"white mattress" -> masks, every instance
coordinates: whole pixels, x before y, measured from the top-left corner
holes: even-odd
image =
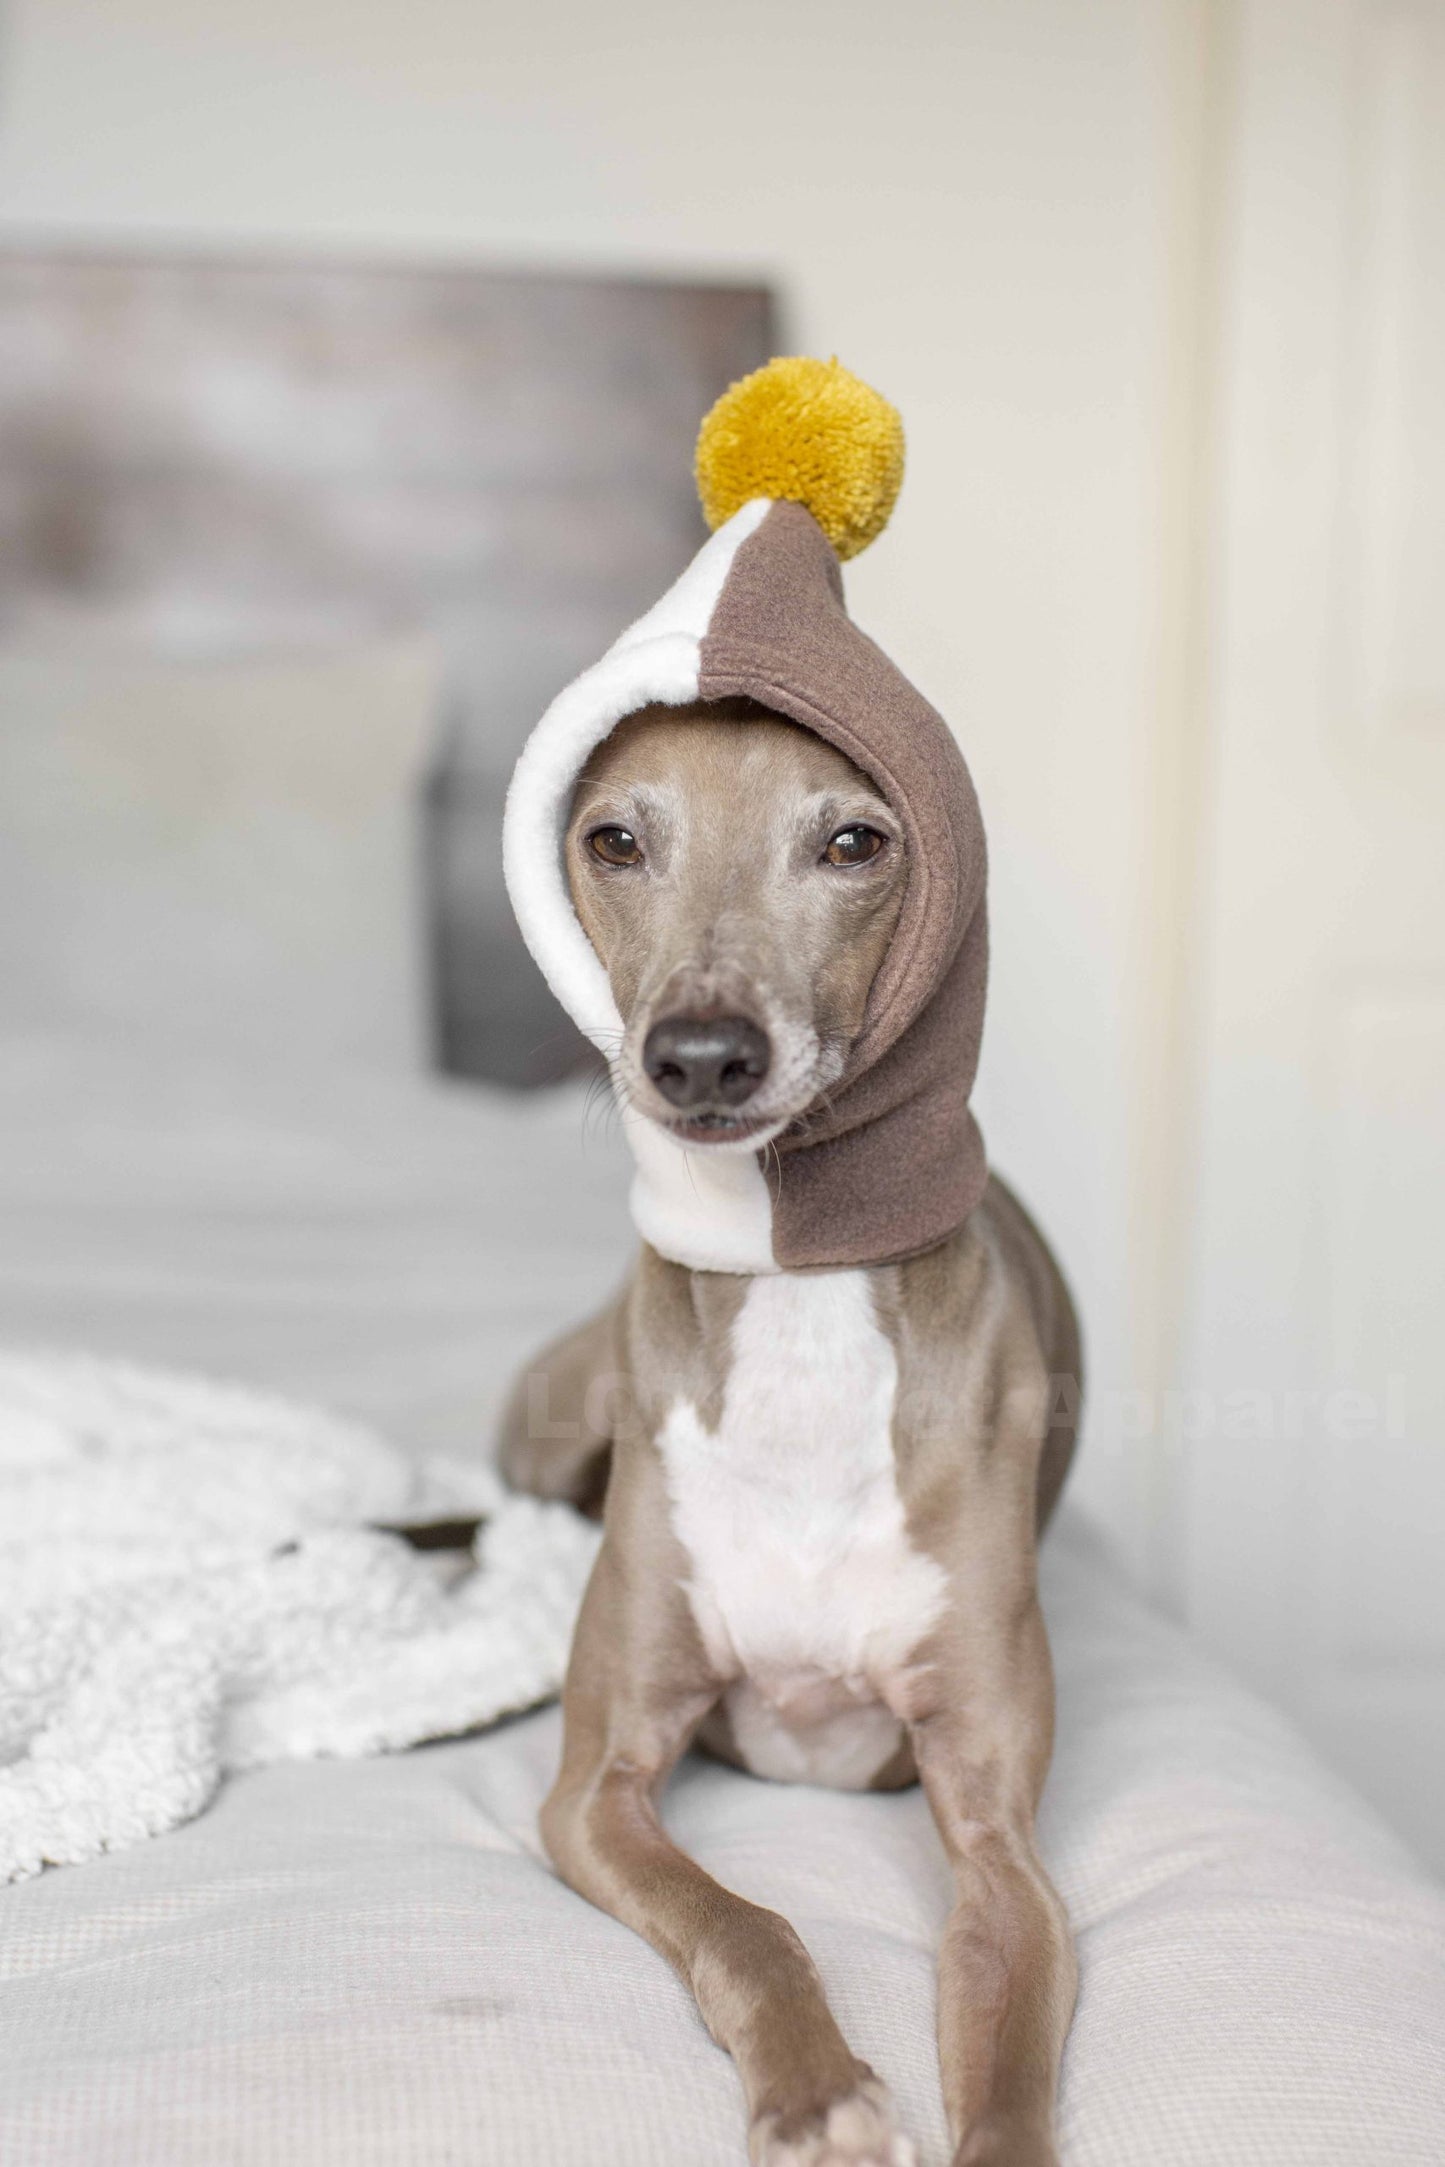
[[[560,1886],[540,1859],[534,1815],[557,1755],[557,1714],[550,1710],[484,1736],[387,1760],[283,1767],[233,1781],[211,1812],[170,1838],[0,1893],[0,2162],[16,2167],[635,2167],[740,2167],[745,2157],[737,2080],[660,1958]],[[0,1313],[5,1337],[200,1367],[349,1408],[409,1443],[479,1449],[511,1363],[612,1285],[628,1254],[618,1150],[598,1120],[584,1151],[578,1094],[517,1103],[462,1089],[327,1077],[239,1079],[196,1066],[164,1074],[121,1056],[34,1045],[0,1048]],[[1066,2065],[1060,2114],[1067,2167],[1436,2167],[1445,2154],[1445,1898],[1293,1733],[1125,1591],[1095,1538],[1067,1517],[1047,1547],[1046,1584],[1059,1680],[1059,1739],[1042,1838],[1079,1933],[1084,1987]],[[943,1864],[919,1794],[864,1798],[773,1786],[689,1761],[668,1797],[671,1827],[721,1879],[791,1916],[818,1959],[846,2032],[892,2086],[927,2167],[947,2161],[932,2047],[932,1953],[949,1899]]]

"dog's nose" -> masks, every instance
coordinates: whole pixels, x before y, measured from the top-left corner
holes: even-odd
[[[739,1015],[705,1019],[679,1015],[661,1020],[648,1031],[643,1050],[643,1066],[657,1090],[673,1105],[683,1109],[707,1104],[740,1105],[754,1093],[768,1071],[771,1050],[768,1036],[755,1024]]]

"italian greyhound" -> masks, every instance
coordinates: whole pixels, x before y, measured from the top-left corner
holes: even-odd
[[[1075,1997],[1076,1967],[1066,1915],[1035,1848],[1034,1815],[1052,1749],[1053,1675],[1036,1589],[1036,1541],[1055,1504],[1073,1448],[1081,1369],[1078,1329],[1066,1287],[1043,1239],[1005,1186],[993,1177],[961,1228],[922,1253],[874,1267],[745,1272],[689,1269],[646,1246],[617,1304],[534,1361],[503,1418],[502,1465],[514,1485],[585,1504],[605,1486],[604,1538],[578,1624],[564,1695],[564,1763],[541,1817],[546,1848],[570,1886],[645,1937],[676,1968],[743,2078],[754,2167],[903,2167],[915,2157],[880,2082],[841,2037],[812,1959],[786,1919],[720,1886],[670,1840],[658,1815],[659,1792],[691,1741],[761,1777],[865,1789],[922,1782],[956,1886],[939,1958],[937,2036],[956,2167],[1048,2167],[1059,2059]],[[821,737],[745,700],[646,709],[616,726],[582,767],[563,841],[572,905],[605,969],[624,1029],[610,1061],[628,1115],[684,1146],[698,1165],[774,1150],[828,1106],[896,926],[908,871],[904,824],[861,769]]]

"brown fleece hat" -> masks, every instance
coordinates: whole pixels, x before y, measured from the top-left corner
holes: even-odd
[[[948,1237],[979,1203],[987,1177],[982,1139],[969,1108],[983,1024],[987,970],[986,851],[976,795],[958,744],[940,716],[846,614],[838,559],[864,547],[885,521],[902,474],[901,429],[892,408],[835,363],[776,361],[727,393],[704,425],[697,460],[704,508],[719,529],[670,592],[548,710],[522,753],[509,797],[504,846],[509,893],[528,944],[565,1007],[599,1045],[614,1045],[621,1027],[607,978],[570,905],[561,846],[577,776],[590,753],[625,716],[656,702],[679,705],[743,695],[825,738],[868,775],[901,822],[908,872],[898,924],[840,1083],[766,1155],[683,1146],[625,1108],[623,1117],[638,1160],[633,1217],[651,1245],[693,1268],[750,1271],[869,1265],[910,1256]]]

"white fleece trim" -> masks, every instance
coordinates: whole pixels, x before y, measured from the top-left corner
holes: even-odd
[[[631,648],[615,647],[554,700],[523,750],[509,787],[503,829],[504,874],[511,903],[526,944],[560,1002],[587,1037],[609,1057],[616,1052],[623,1025],[603,966],[576,915],[567,885],[562,845],[575,780],[590,753],[623,717],[650,703],[682,704],[697,696],[700,641],[679,632]]]
[[[681,705],[698,696],[700,646],[739,548],[766,517],[770,500],[757,499],[742,508],[701,549],[681,577],[646,614],[626,630],[603,657],[559,694],[536,726],[521,754],[508,792],[503,833],[504,873],[511,903],[524,939],[553,991],[581,1030],[607,1055],[615,1051],[622,1025],[604,970],[572,907],[561,849],[576,776],[589,755],[622,718],[649,704]]]
[[[614,643],[614,650],[680,631],[701,640],[706,633],[739,548],[758,528],[771,508],[772,500],[759,497],[746,504],[709,538],[671,588]]]
[[[630,1194],[630,1212],[639,1233],[657,1252],[691,1269],[769,1275],[777,1270],[772,1247],[772,1201],[761,1163],[755,1153],[705,1147],[687,1149],[633,1109],[622,1108],[622,1121],[638,1166]]]
[[[740,509],[701,549],[681,577],[646,614],[626,630],[602,658],[558,695],[536,726],[518,762],[508,794],[503,831],[504,871],[508,893],[524,939],[554,993],[579,1027],[609,1059],[616,1051],[623,1027],[604,968],[573,910],[562,844],[577,774],[592,751],[624,717],[649,704],[682,705],[698,696],[700,649],[738,550],[765,519],[771,500],[759,498]],[[772,1271],[771,1202],[761,1168],[751,1153],[717,1158],[679,1145],[645,1119],[624,1111],[624,1125],[639,1165],[631,1199],[638,1232],[661,1253],[692,1268],[748,1272]]]

